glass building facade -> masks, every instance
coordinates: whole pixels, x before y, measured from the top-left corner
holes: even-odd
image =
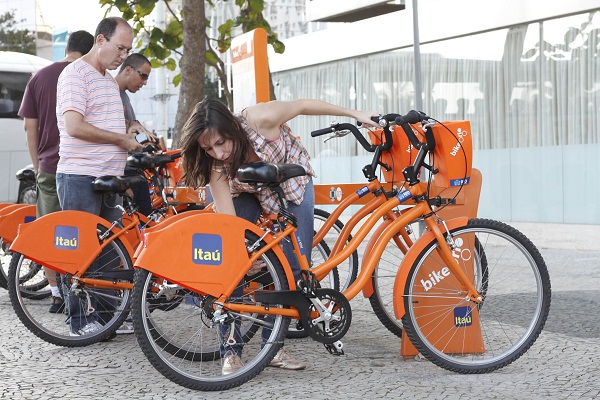
[[[471,120],[474,148],[474,167],[482,171],[484,180],[479,211],[480,216],[512,221],[600,224],[600,188],[600,24],[600,8],[593,11],[517,25],[435,42],[420,46],[423,111],[439,120]],[[412,46],[399,49],[345,59],[274,73],[276,97],[281,100],[300,98],[316,98],[351,108],[376,110],[382,113],[404,113],[415,108],[414,52]],[[310,131],[327,126],[331,118],[302,117],[292,121],[292,127],[307,147],[319,174],[318,183],[362,182],[361,168],[370,158],[351,136],[326,142],[310,137]]]

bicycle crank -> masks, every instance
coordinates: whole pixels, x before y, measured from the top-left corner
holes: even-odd
[[[352,316],[350,303],[342,293],[336,290],[328,288],[320,288],[315,291],[316,297],[307,299],[311,302],[308,314],[304,316],[302,323],[312,338],[317,341],[325,344],[330,345],[340,340],[347,332],[351,324],[351,320]]]

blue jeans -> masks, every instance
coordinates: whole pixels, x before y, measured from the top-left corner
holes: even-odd
[[[116,205],[123,205],[120,196],[106,196],[93,191],[93,182],[97,177],[82,175],[74,175],[59,173],[56,175],[57,191],[62,210],[75,210],[88,212],[99,216],[111,222],[120,219],[122,214],[120,210],[116,209]]]
[[[292,214],[296,216],[298,220],[298,226],[297,233],[303,246],[307,260],[310,266],[312,247],[312,242],[314,234],[314,186],[311,178],[305,187],[305,192],[303,200],[299,205],[289,202],[288,207]],[[241,193],[238,197],[233,199],[236,215],[253,223],[258,220],[262,212],[262,208],[256,196],[250,193]],[[293,251],[293,244],[289,241],[283,240],[283,251],[290,265],[296,281],[300,278],[300,267],[298,259]],[[226,351],[232,352],[241,357],[243,342],[239,329],[239,323],[236,323],[234,336],[236,344],[225,348],[221,346],[221,354],[224,355]],[[232,292],[232,297],[241,297],[243,294],[243,282]],[[263,341],[266,341],[271,333],[271,330],[267,328],[262,328],[262,335]],[[222,326],[222,335],[224,335],[228,327]],[[267,317],[267,321],[272,321],[273,317]]]
[[[63,210],[74,210],[88,212],[99,216],[110,222],[121,219],[122,212],[115,207],[121,204],[121,198],[117,196],[104,196],[93,191],[93,182],[96,177],[58,173],[56,177],[58,197]],[[96,311],[90,315],[86,315],[84,307],[85,301],[74,295],[67,295],[67,302],[71,332],[75,332],[90,322],[96,321],[104,324],[110,319],[115,307],[114,301],[98,298],[92,295],[91,302]],[[96,271],[101,267],[95,260],[86,271],[90,272]],[[105,248],[98,258],[102,257],[105,251],[109,251],[109,247]],[[115,268],[118,268],[118,260],[116,260]]]

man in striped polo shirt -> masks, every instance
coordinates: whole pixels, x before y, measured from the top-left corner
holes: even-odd
[[[118,68],[130,54],[134,37],[133,30],[126,20],[116,17],[108,17],[100,22],[95,33],[95,41],[91,51],[65,68],[59,78],[57,88],[57,118],[60,135],[59,159],[56,178],[59,200],[63,210],[76,210],[90,212],[111,221],[119,220],[121,213],[115,207],[120,200],[117,196],[105,197],[92,191],[92,183],[96,177],[107,175],[123,175],[128,151],[142,150],[142,146],[134,138],[139,129],[134,126],[127,129],[118,84],[108,71]],[[97,311],[88,317],[81,306],[77,296],[70,295],[68,300],[71,334],[75,336],[91,334],[102,326],[102,309],[108,309],[112,305],[91,304]]]

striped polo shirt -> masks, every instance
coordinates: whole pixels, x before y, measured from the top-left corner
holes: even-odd
[[[56,109],[58,125],[60,136],[59,159],[57,173],[92,176],[96,177],[104,175],[123,175],[128,152],[115,144],[104,144],[94,143],[79,139],[69,135],[66,130],[63,115],[66,111],[76,111],[84,116],[84,121],[98,128],[120,134],[126,134],[126,128],[123,107],[119,92],[118,84],[107,70],[103,76],[93,67],[80,58],[65,68],[59,78],[57,86],[57,105]]]

